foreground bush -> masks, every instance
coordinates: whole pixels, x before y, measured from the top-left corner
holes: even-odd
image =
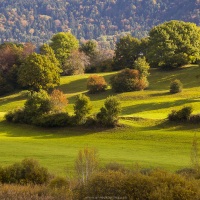
[[[182,90],[183,86],[180,80],[176,79],[177,80],[172,81],[170,85],[170,92],[171,94],[180,93]]]
[[[71,199],[71,195],[69,191],[65,189],[65,190],[62,189],[56,190],[52,188],[45,185],[13,185],[3,184],[5,185],[0,185],[0,199],[3,200],[64,200]]]
[[[165,172],[161,171],[153,171],[146,175],[139,173],[123,173],[119,171],[109,171],[105,172],[100,172],[92,176],[86,185],[79,187],[76,198],[81,200],[87,197],[97,197],[114,199],[115,197],[123,199],[129,199],[152,200],[168,200],[166,199],[174,200],[172,199],[181,200],[196,200],[200,198],[199,188],[196,181],[190,181],[178,175]]]
[[[25,159],[21,161],[23,162],[16,163],[7,167],[1,168],[0,171],[0,182],[2,183],[6,183],[25,184],[42,184],[47,183],[48,179],[49,181],[50,176],[47,169],[43,167],[41,167],[37,161],[32,159]]]
[[[189,121],[191,116],[192,111],[192,107],[188,106],[189,107],[185,107],[180,110],[176,111],[177,110],[172,110],[172,112],[168,115],[168,119],[171,121]]]
[[[92,75],[88,78],[87,83],[87,89],[88,89],[90,93],[96,93],[101,92],[106,90],[107,86],[107,84],[104,78],[105,77],[103,77],[96,75]]]
[[[125,92],[142,90],[148,87],[148,82],[145,76],[141,76],[141,75],[139,71],[140,70],[130,69],[127,68],[116,74],[111,77],[110,81],[112,88],[115,92]]]

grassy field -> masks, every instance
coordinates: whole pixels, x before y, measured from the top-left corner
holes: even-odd
[[[189,66],[182,69],[171,71],[161,71],[157,69],[152,69],[149,79],[150,85],[148,89],[144,91],[132,92],[120,94],[114,94],[109,88],[105,93],[89,95],[94,106],[93,112],[97,112],[102,105],[106,97],[110,95],[116,95],[121,102],[123,108],[120,122],[126,126],[113,129],[83,129],[73,128],[43,129],[27,125],[9,124],[3,120],[3,116],[7,111],[23,105],[26,98],[26,92],[23,91],[0,98],[0,165],[7,165],[27,157],[36,158],[43,165],[49,168],[51,172],[64,175],[67,169],[73,171],[74,161],[79,150],[84,147],[94,147],[98,150],[100,159],[102,165],[109,162],[114,161],[119,162],[131,167],[137,163],[143,167],[158,167],[170,170],[176,170],[181,168],[190,166],[190,151],[193,137],[196,132],[198,136],[200,129],[200,125],[178,124],[169,124],[165,119],[172,109],[178,109],[190,104],[193,108],[195,113],[200,113],[200,67],[194,66]],[[78,75],[80,76],[62,77],[60,87],[64,92],[69,100],[68,111],[73,115],[73,105],[76,95],[80,93],[87,94],[86,83],[88,75]],[[170,95],[169,90],[169,83],[176,78],[180,79],[184,86],[183,93]],[[108,80],[113,73],[103,73],[102,75]]]

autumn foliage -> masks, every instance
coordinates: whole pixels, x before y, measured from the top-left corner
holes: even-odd
[[[88,78],[87,85],[87,89],[88,89],[90,93],[96,93],[100,92],[105,91],[106,87],[107,89],[107,84],[104,78],[105,77],[103,77],[96,75],[92,75]]]

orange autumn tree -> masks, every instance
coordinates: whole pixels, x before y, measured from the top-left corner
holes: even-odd
[[[53,112],[59,113],[60,112],[64,112],[65,110],[66,105],[67,107],[68,101],[66,97],[63,92],[58,89],[54,89],[50,96],[50,100]]]

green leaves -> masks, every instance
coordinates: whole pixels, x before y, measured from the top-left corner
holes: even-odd
[[[147,56],[151,66],[170,67],[177,67],[194,62],[200,58],[200,28],[195,25],[196,24],[180,21],[171,21],[157,26],[152,29],[149,34],[149,50]]]
[[[53,50],[54,50],[56,57],[59,61],[62,67],[64,64],[64,63],[69,56],[72,50],[74,50],[78,49],[79,45],[79,43],[75,36],[73,35],[69,32],[61,32],[56,34],[52,37],[50,45]]]
[[[34,53],[27,57],[25,61],[21,66],[18,73],[18,81],[23,87],[27,87],[32,90],[37,91],[41,89],[47,90],[54,87],[59,84],[60,80],[60,70],[56,64],[52,62],[51,61],[48,56],[47,56]]]

